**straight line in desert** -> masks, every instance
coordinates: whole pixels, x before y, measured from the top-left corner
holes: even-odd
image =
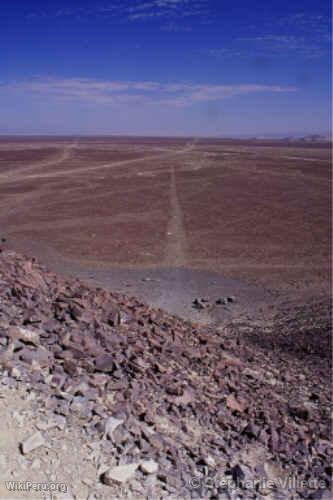
[[[36,178],[48,178],[63,177],[70,174],[84,173],[123,166],[137,163],[145,161],[167,158],[175,155],[184,154],[192,150],[194,146],[194,142],[190,141],[184,148],[174,151],[172,151],[158,155],[149,155],[144,157],[125,160],[99,165],[88,167],[71,168],[71,169],[52,172],[38,173],[26,175],[27,169],[25,168],[21,168],[12,173],[13,177],[8,174],[4,174],[0,176],[1,183],[3,179],[9,181],[17,180],[21,179],[15,175],[18,171],[24,174],[20,177],[25,180]],[[69,155],[69,147],[73,148],[74,144],[70,146],[67,146],[61,159],[47,163],[42,164],[42,162],[38,164],[38,167],[43,166],[48,166],[58,164],[67,159],[66,154]],[[37,169],[37,165],[33,167]]]
[[[166,238],[167,238],[165,260],[165,264],[172,267],[181,267],[185,265],[187,261],[187,239],[183,221],[183,213],[179,201],[176,179],[175,169],[173,165],[170,174],[170,220],[168,226]]]
[[[0,181],[6,180],[11,182],[22,178],[25,179],[29,178],[40,177],[40,174],[36,174],[26,175],[28,172],[32,172],[36,169],[57,165],[62,163],[67,160],[72,156],[72,152],[77,146],[77,141],[64,147],[55,155],[48,159],[37,162],[31,165],[25,167],[21,167],[7,173],[0,175]]]
[[[330,163],[331,160],[329,158],[325,159],[321,158],[314,158],[295,156],[284,156],[280,158],[286,159],[297,160],[306,161],[317,162],[321,162]]]

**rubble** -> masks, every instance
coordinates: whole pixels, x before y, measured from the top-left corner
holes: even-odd
[[[145,460],[147,461],[143,461],[140,463],[140,467],[143,472],[147,474],[156,474],[158,470],[158,463],[157,463],[153,460]]]
[[[113,417],[109,417],[105,425],[105,432],[106,436],[110,439],[113,439],[113,434],[118,427],[124,423],[124,420],[117,419]]]
[[[114,483],[119,484],[125,483],[134,477],[135,473],[138,468],[140,464],[136,462],[136,464],[121,465],[110,469],[106,471],[103,475],[103,482],[108,485],[112,486]]]
[[[321,480],[327,490],[331,481],[330,413],[331,347],[330,305],[328,300],[318,300],[300,307],[281,310],[268,332],[255,325],[243,330],[232,324],[219,328],[198,326],[149,307],[134,298],[88,287],[76,279],[65,280],[47,271],[36,262],[9,251],[3,251],[0,256],[0,383],[9,388],[25,383],[30,387],[29,396],[35,408],[44,407],[45,415],[36,422],[38,431],[22,442],[21,450],[24,455],[46,444],[41,431],[65,431],[75,423],[82,429],[91,445],[90,459],[100,472],[103,483],[112,489],[126,482],[135,490],[140,483],[143,496],[150,487],[145,481],[154,479],[154,496],[164,498],[174,495],[181,498],[190,498],[198,493],[191,485],[191,478],[196,477],[205,485],[205,477],[218,478],[222,471],[235,481],[238,493],[243,495],[242,482],[249,478],[258,481],[267,478],[263,463],[273,463],[299,481]],[[317,487],[303,487],[294,498],[321,494]],[[204,499],[216,495],[208,487],[199,493]],[[27,427],[29,419],[15,413],[15,419]],[[116,460],[110,466],[107,456]],[[251,491],[255,499],[258,491]]]
[[[21,450],[24,455],[25,455],[31,452],[40,447],[45,445],[45,440],[42,434],[39,431],[29,437],[24,441],[21,444]]]

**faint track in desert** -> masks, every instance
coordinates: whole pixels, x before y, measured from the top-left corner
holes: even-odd
[[[183,219],[183,213],[180,204],[177,189],[176,175],[174,166],[172,166],[170,173],[170,219],[167,230],[167,239],[165,259],[165,264],[172,267],[180,267],[185,265],[187,261],[187,239]]]
[[[51,158],[42,161],[36,162],[32,165],[21,167],[7,173],[0,175],[0,182],[6,181],[12,182],[18,180],[44,176],[37,173],[33,174],[34,170],[41,168],[57,165],[62,163],[67,160],[71,158],[73,149],[77,148],[77,140],[73,143],[67,145],[63,148],[55,155]],[[27,175],[30,171],[31,175]]]
[[[144,157],[118,161],[110,163],[88,167],[77,167],[65,170],[40,173],[32,173],[29,175],[25,175],[37,168],[51,166],[59,164],[68,159],[71,155],[71,150],[76,147],[76,143],[70,145],[65,148],[64,149],[61,156],[56,159],[41,162],[30,167],[24,167],[17,169],[12,173],[0,175],[0,182],[11,182],[19,180],[25,180],[47,178],[65,177],[66,175],[77,174],[82,174],[100,170],[120,167],[152,160],[166,159],[175,156],[189,152],[194,148],[195,141],[189,141],[183,149],[169,151],[158,155],[149,155]]]
[[[284,156],[281,158],[285,159],[298,160],[302,161],[319,162],[330,163],[330,159],[329,158],[325,159],[321,158],[306,157],[294,156]]]

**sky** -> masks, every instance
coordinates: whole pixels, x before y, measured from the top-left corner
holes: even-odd
[[[256,0],[250,1],[194,0],[150,0],[80,1],[2,0],[0,18],[0,134],[108,135],[233,136],[282,136],[316,134],[328,134],[330,130],[330,85],[331,17],[330,2],[325,0]]]

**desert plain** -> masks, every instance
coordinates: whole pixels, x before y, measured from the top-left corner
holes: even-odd
[[[301,301],[329,294],[330,280],[330,208],[331,148],[328,142],[297,140],[242,140],[189,138],[63,137],[6,138],[0,139],[0,218],[1,236],[6,238],[6,245],[23,253],[36,256],[52,270],[76,276],[90,282],[138,296],[154,305],[183,316],[210,321],[232,314],[256,315],[272,308],[280,301]],[[237,299],[233,308],[212,308],[209,312],[193,311],[192,302],[195,297],[205,297],[213,303],[219,296],[233,295]]]
[[[0,143],[0,406],[0,498],[19,498],[8,480],[64,485],[70,499],[149,498],[219,498],[331,499],[331,388],[330,221],[331,151],[328,142],[297,141],[124,138],[43,138],[1,138]]]

